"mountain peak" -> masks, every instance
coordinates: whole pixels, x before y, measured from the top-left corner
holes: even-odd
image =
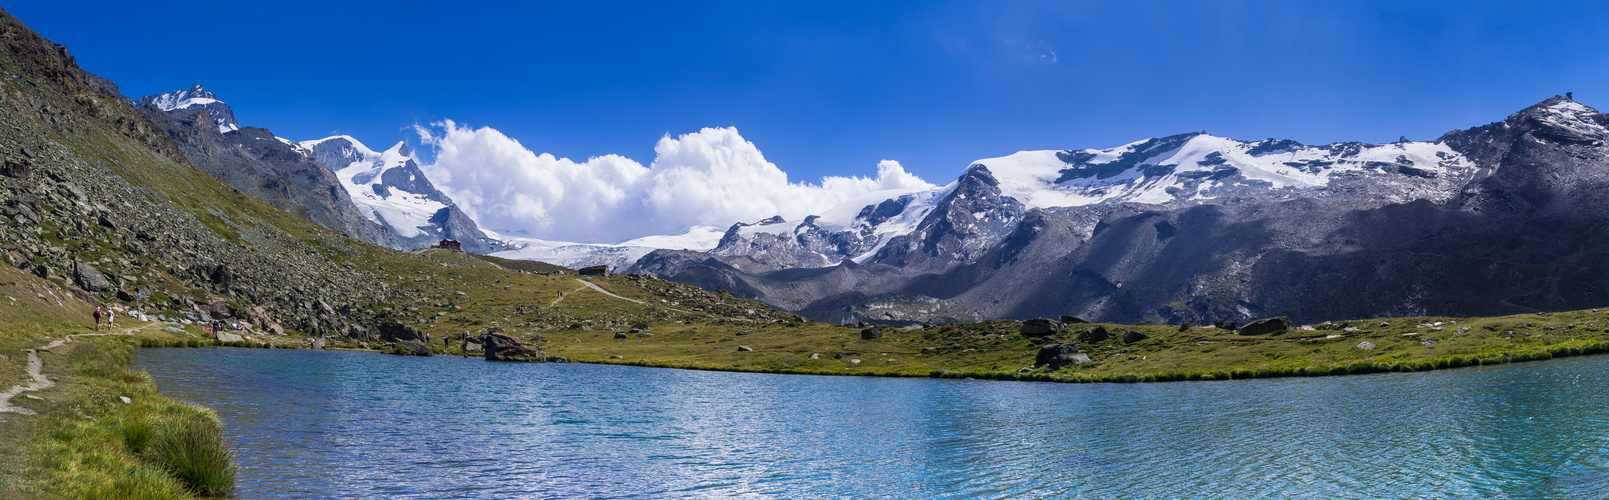
[[[200,84],[194,84],[190,88],[145,96],[135,101],[136,107],[152,106],[165,113],[173,113],[198,108],[206,109],[218,124],[220,133],[238,130],[239,126],[231,110],[226,103],[218,99],[215,93],[207,90]]]

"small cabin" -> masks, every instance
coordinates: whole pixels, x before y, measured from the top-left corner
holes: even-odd
[[[584,276],[608,276],[608,265],[598,265],[596,266],[585,267],[578,270],[578,274]]]
[[[452,240],[444,239],[439,242],[437,248],[446,249],[456,251],[462,251],[461,244],[456,240]]]

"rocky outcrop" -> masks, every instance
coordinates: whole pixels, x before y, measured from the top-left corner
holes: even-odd
[[[875,327],[869,327],[860,331],[860,337],[864,340],[869,340],[882,338],[884,334],[881,328]]]
[[[424,340],[423,334],[413,327],[394,321],[386,321],[377,325],[377,332],[382,340],[389,342],[420,341]]]
[[[539,349],[526,346],[517,339],[501,333],[487,333],[481,337],[484,353],[484,359],[491,361],[544,362],[548,361]]]
[[[1122,337],[1122,341],[1125,343],[1133,343],[1145,340],[1149,338],[1149,336],[1140,332],[1131,330],[1125,333]]]

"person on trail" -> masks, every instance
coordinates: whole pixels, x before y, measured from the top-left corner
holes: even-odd
[[[115,328],[115,321],[116,313],[108,308],[105,315],[106,317],[107,326],[109,330]]]
[[[98,307],[94,310],[93,315],[95,322],[95,330],[99,332],[101,325],[101,321],[103,314],[102,310]]]

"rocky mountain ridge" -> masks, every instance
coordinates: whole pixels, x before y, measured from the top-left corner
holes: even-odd
[[[1484,315],[1598,306],[1609,277],[1582,256],[1598,251],[1598,244],[1582,239],[1537,251],[1512,249],[1520,241],[1547,239],[1541,228],[1593,235],[1601,183],[1609,179],[1603,146],[1605,115],[1565,97],[1554,97],[1492,125],[1450,133],[1437,141],[1311,146],[1282,140],[1240,141],[1196,133],[1150,139],[1104,150],[1030,151],[974,162],[956,182],[927,192],[908,193],[798,221],[734,226],[710,252],[662,251],[644,256],[632,269],[735,293],[820,320],[910,322],[1072,315],[1103,321],[1196,322],[1287,315],[1304,322],[1341,317],[1403,316],[1417,314]],[[1565,277],[1586,280],[1573,290],[1549,283]],[[1473,243],[1502,244],[1508,254]]]
[[[190,163],[265,202],[362,241],[404,251],[429,247],[444,239],[460,240],[464,250],[484,254],[504,248],[501,242],[481,232],[475,223],[432,185],[407,152],[404,142],[384,152],[374,152],[347,135],[300,142],[277,137],[265,129],[253,127],[240,128],[229,105],[199,84],[191,88],[143,97],[133,102],[138,109],[173,138]],[[209,119],[218,125],[213,131]]]
[[[409,152],[405,142],[399,142],[383,152],[376,152],[350,136],[334,136],[297,143],[305,156],[334,170],[341,186],[364,217],[389,229],[395,236],[396,243],[385,245],[397,249],[413,249],[431,246],[443,239],[458,240],[465,251],[486,254],[504,249],[506,245],[501,241],[488,235],[446,195],[435,187]]]

